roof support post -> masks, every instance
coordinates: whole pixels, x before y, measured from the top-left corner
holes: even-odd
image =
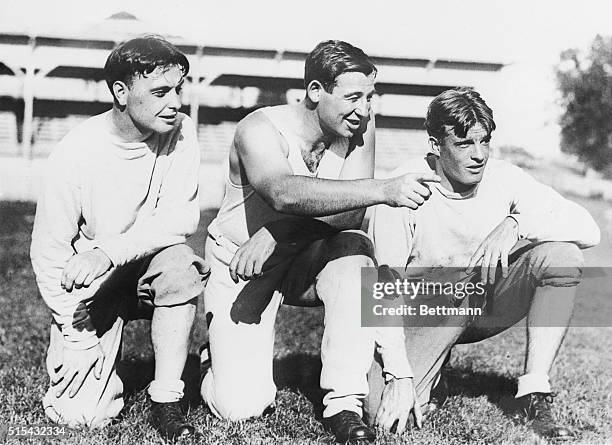
[[[192,80],[193,79],[190,97],[190,116],[193,121],[196,128],[196,133],[198,133],[199,103],[199,89],[201,74],[201,66],[203,54],[203,46],[198,45],[196,52],[196,67],[195,71],[192,76]]]
[[[32,145],[34,107],[34,92],[36,76],[35,75],[35,56],[36,38],[32,36],[29,38],[30,52],[26,67],[26,71],[23,82],[24,118],[23,124],[22,143],[22,156],[26,159],[32,159],[33,156]]]

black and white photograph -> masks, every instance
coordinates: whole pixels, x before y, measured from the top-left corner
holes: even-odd
[[[0,444],[380,444],[458,445],[467,444],[612,444],[612,3],[608,0],[425,1],[139,0],[1,0],[0,5],[0,307]]]

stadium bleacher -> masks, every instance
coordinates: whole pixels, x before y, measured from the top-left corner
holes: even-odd
[[[4,154],[15,155],[21,153],[18,144],[16,128],[16,118],[14,113],[8,112],[0,111],[0,153]]]
[[[377,130],[377,170],[390,171],[402,160],[421,156],[425,153],[427,140],[425,131],[419,130],[412,130],[381,128]],[[51,117],[35,117],[33,153],[36,158],[45,158],[64,135],[88,117],[81,115],[71,115],[63,118]],[[202,161],[206,163],[221,163],[226,159],[236,126],[236,122],[223,122],[219,124],[198,124],[198,139],[202,152]],[[9,155],[19,154],[19,147],[17,142],[15,117],[13,113],[7,112],[0,112],[0,154]]]
[[[97,27],[91,27],[84,33],[58,29],[45,34],[29,34],[25,30],[6,33],[0,32],[0,149],[1,163],[0,192],[8,199],[35,199],[44,160],[62,137],[86,118],[109,109],[111,104],[101,69],[109,50],[118,42],[130,37],[144,26],[134,16],[125,21],[114,14]],[[293,103],[303,97],[303,64],[309,48],[267,48],[225,45],[202,41],[192,41],[179,36],[168,36],[188,57],[192,68],[183,92],[183,111],[189,113],[198,123],[198,139],[202,152],[202,180],[207,182],[207,198],[215,186],[214,198],[201,205],[217,205],[223,190],[223,178],[219,166],[226,160],[237,122],[255,108],[280,103]],[[422,156],[428,147],[423,125],[426,104],[439,92],[456,85],[487,85],[505,65],[498,61],[424,59],[415,55],[372,54],[379,69],[376,104],[377,134],[376,175],[384,175],[405,160]],[[20,136],[31,131],[31,144]]]

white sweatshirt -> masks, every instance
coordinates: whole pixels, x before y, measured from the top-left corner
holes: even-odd
[[[447,190],[439,184],[429,184],[433,195],[417,210],[405,208],[393,208],[383,205],[377,206],[370,221],[369,233],[373,240],[379,264],[386,264],[392,267],[421,266],[467,267],[470,258],[490,232],[509,214],[518,221],[519,238],[534,241],[559,241],[576,243],[581,249],[599,244],[600,230],[590,214],[582,207],[564,198],[551,188],[537,181],[521,169],[507,162],[499,160],[489,160],[481,181],[476,190],[465,197]],[[413,163],[401,167],[394,172],[393,176],[412,171],[431,171],[426,161],[420,165]]]
[[[111,134],[108,112],[89,119],[67,134],[54,150],[48,160],[42,188],[38,201],[31,246],[31,258],[40,292],[63,333],[66,343],[75,349],[85,349],[97,343],[96,333],[89,330],[77,330],[73,328],[74,315],[79,303],[88,303],[97,289],[96,285],[67,293],[61,286],[61,275],[69,259],[75,254],[98,247],[106,253],[115,267],[143,257],[171,245],[182,243],[196,230],[199,221],[198,178],[200,155],[195,128],[190,118],[180,113],[175,129],[163,135],[154,134],[144,142],[124,143]]]
[[[369,224],[368,232],[374,243],[376,256],[380,265],[403,268],[408,265],[418,267],[467,267],[470,258],[489,233],[509,214],[518,221],[519,229],[519,238],[534,241],[563,241],[576,243],[581,249],[599,244],[600,230],[590,214],[582,207],[564,198],[551,188],[537,181],[518,167],[502,160],[489,160],[482,179],[476,190],[465,197],[447,190],[439,184],[429,184],[432,193],[429,199],[416,210],[405,208],[394,208],[384,205],[376,206]],[[380,328],[379,342],[385,346],[387,356],[398,360],[398,348],[405,357],[403,328]],[[432,171],[424,160],[403,165],[394,171],[391,176],[398,176],[409,172]]]

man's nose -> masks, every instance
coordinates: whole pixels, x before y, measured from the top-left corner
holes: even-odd
[[[485,154],[485,149],[481,143],[479,142],[475,142],[473,147],[472,154],[472,159],[480,161],[484,160]]]
[[[368,116],[369,112],[370,103],[369,103],[367,98],[366,97],[362,97],[358,102],[355,111],[358,115],[359,116],[363,118],[364,117]]]
[[[181,102],[180,93],[177,92],[173,90],[169,92],[169,100],[168,107],[173,109],[176,110],[180,109],[181,105]]]

